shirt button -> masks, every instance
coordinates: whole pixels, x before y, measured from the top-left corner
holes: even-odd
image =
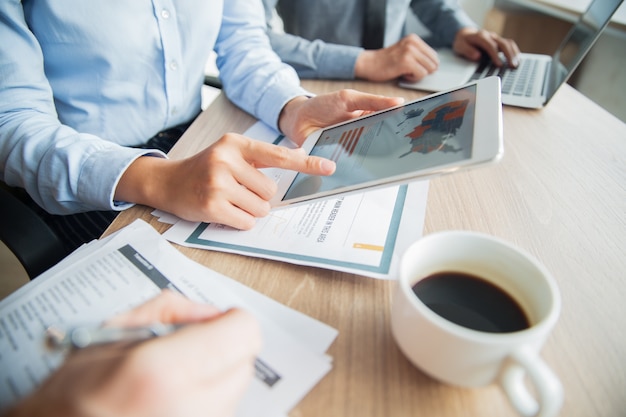
[[[169,19],[171,15],[170,14],[169,10],[165,9],[162,9],[161,12],[161,17],[164,19]]]
[[[178,69],[178,64],[176,60],[172,60],[171,62],[170,60],[169,66],[170,70],[175,71]]]
[[[178,108],[175,106],[174,106],[171,111],[172,116],[173,115],[176,115],[178,112]]]

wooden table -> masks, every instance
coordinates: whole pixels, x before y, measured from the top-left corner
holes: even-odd
[[[504,109],[505,156],[499,164],[431,180],[424,233],[455,229],[480,231],[506,239],[536,255],[558,280],[563,298],[562,315],[542,354],[562,380],[566,394],[562,417],[626,416],[626,159],[626,125],[565,84],[544,110],[530,110],[508,107]],[[350,274],[228,254],[180,247],[184,254],[289,306],[339,329],[339,336],[329,350],[334,359],[333,370],[291,411],[290,416],[394,417],[405,416],[515,416],[500,388],[461,389],[440,384],[413,367],[397,348],[390,333],[389,312],[393,283]],[[244,132],[255,120],[239,110],[221,95],[196,121],[172,151],[171,158],[179,158],[198,151],[227,131]],[[304,87],[319,93],[345,87],[414,99],[423,94],[386,84],[355,82],[307,81]],[[119,215],[107,234],[141,217],[161,232],[168,228],[151,217],[149,207],[135,207]]]

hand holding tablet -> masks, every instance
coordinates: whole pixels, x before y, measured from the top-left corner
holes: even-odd
[[[502,124],[502,109],[499,77],[490,77],[452,90],[432,95],[389,109],[318,130],[309,136],[301,146],[307,154],[324,157],[336,162],[337,168],[334,174],[326,177],[315,176],[279,169],[266,169],[265,173],[276,180],[279,190],[270,202],[273,207],[279,207],[334,195],[399,184],[453,172],[462,169],[497,161],[503,153]]]

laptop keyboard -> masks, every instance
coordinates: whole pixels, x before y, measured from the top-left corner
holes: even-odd
[[[519,96],[531,96],[538,68],[538,61],[531,59],[520,60],[520,65],[516,68],[510,68],[506,66],[498,67],[487,60],[483,60],[471,78],[471,80],[481,79],[495,74],[501,78],[503,94],[511,94]]]

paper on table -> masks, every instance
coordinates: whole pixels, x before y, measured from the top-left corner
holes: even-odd
[[[0,302],[0,409],[6,407],[29,392],[60,364],[63,358],[62,354],[45,350],[43,342],[43,331],[50,324],[72,324],[101,321],[115,313],[130,308],[155,295],[163,288],[173,288],[193,299],[210,302],[223,309],[238,305],[252,312],[260,320],[264,341],[264,347],[257,362],[257,376],[252,383],[237,416],[284,415],[327,373],[331,366],[326,356],[322,354],[337,334],[335,330],[311,318],[285,307],[250,289],[242,292],[242,297],[232,290],[239,288],[231,280],[188,259],[174,248],[145,222],[138,220],[110,237],[84,246],[60,264],[12,294]],[[290,330],[295,327],[304,327],[307,339],[298,340],[281,326]],[[269,315],[263,314],[267,308]]]
[[[414,241],[421,237],[424,221],[428,188],[428,180],[400,186],[396,186],[321,200],[306,204],[272,211],[268,216],[257,220],[257,225],[250,231],[241,231],[218,224],[213,224],[178,221],[163,235],[166,239],[185,246],[229,252],[343,271],[378,278],[394,278],[400,254]],[[293,145],[272,129],[258,121],[244,134],[266,142]],[[152,212],[158,216],[162,213]]]

